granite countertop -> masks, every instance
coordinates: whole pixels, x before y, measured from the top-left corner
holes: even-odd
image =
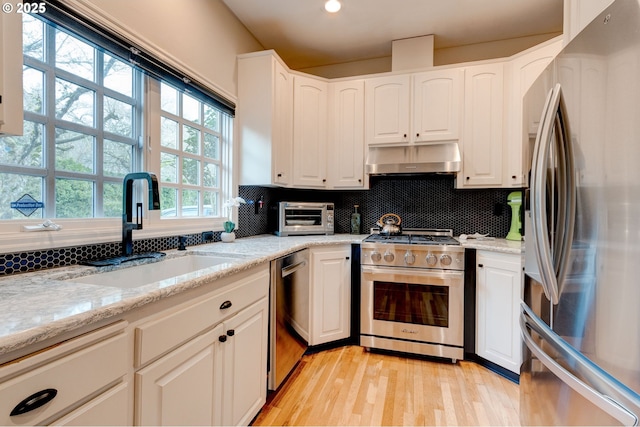
[[[286,238],[267,235],[238,239],[230,244],[220,242],[192,247],[186,251],[166,250],[167,258],[184,257],[187,253],[214,255],[228,258],[228,262],[170,279],[130,289],[79,283],[75,281],[84,276],[145,263],[150,261],[135,261],[119,267],[94,267],[78,265],[0,277],[0,356],[21,351],[29,346],[119,315],[151,303],[207,284],[214,280],[246,270],[298,250],[314,246],[359,243],[366,235],[341,234],[332,236],[295,236]]]
[[[0,356],[22,350],[29,346],[119,315],[151,303],[207,284],[214,280],[246,270],[296,251],[314,246],[359,243],[368,235],[339,234],[331,236],[298,236],[280,237],[265,235],[239,239],[231,243],[220,242],[192,247],[186,251],[166,250],[167,258],[181,257],[189,253],[212,255],[229,258],[227,262],[203,270],[147,285],[129,289],[80,283],[76,281],[83,276],[131,266],[146,262],[141,260],[121,267],[106,267],[72,266],[7,276],[0,278]],[[465,247],[511,253],[521,253],[524,247],[521,242],[514,242],[503,239],[485,240],[470,239],[462,243]]]

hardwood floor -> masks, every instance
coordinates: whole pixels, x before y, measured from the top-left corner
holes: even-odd
[[[347,346],[304,356],[285,384],[275,393],[269,396],[267,403],[251,425],[258,426],[311,425],[325,426],[358,425],[378,426],[451,425],[519,425],[518,407],[519,403],[519,390],[516,384],[472,362],[461,361],[456,364],[370,352],[359,346]]]

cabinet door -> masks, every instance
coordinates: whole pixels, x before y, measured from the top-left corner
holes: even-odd
[[[223,347],[219,340],[219,336],[226,336],[222,324],[187,343],[136,373],[135,416],[137,425],[222,425],[221,395],[223,378],[221,377],[222,367],[221,351]]]
[[[373,78],[365,80],[365,140],[367,145],[372,144],[403,143],[409,141],[410,123],[410,75],[398,75],[394,76]]]
[[[23,100],[22,67],[23,63],[22,54],[22,15],[16,12],[16,4],[22,1],[15,1],[7,4],[15,6],[13,12],[7,13],[0,13],[0,135],[23,135]]]
[[[522,295],[522,269],[519,255],[492,254],[488,256],[479,255],[477,259],[477,272],[476,295],[477,300],[476,349],[478,355],[518,374],[521,362],[521,342],[518,323],[520,302]]]
[[[273,168],[273,174],[272,179],[273,183],[285,186],[291,185],[293,180],[292,173],[293,151],[292,102],[293,104],[293,78],[283,66],[278,61],[274,59],[274,95],[272,140]]]
[[[413,106],[412,139],[417,142],[457,140],[459,136],[460,119],[462,111],[464,71],[460,69],[435,71],[417,74],[413,76],[413,91],[414,97]]]
[[[294,143],[294,185],[309,188],[325,188],[327,180],[326,165],[327,130],[327,94],[328,86],[326,82],[301,76],[294,76],[294,123],[293,127]]]
[[[268,302],[265,298],[244,310],[224,323],[227,339],[223,345],[224,349],[224,357],[223,370],[224,374],[223,401],[223,425],[248,425],[266,402],[267,378],[268,324]]]
[[[458,186],[465,187],[498,187],[502,184],[503,156],[503,63],[468,67],[465,71],[465,103],[464,133],[461,146],[463,158],[462,177],[458,176]]]
[[[354,80],[341,82],[331,83],[331,108],[330,112],[331,132],[328,157],[329,183],[331,188],[364,188],[364,80]]]
[[[311,293],[312,297],[311,310],[311,330],[310,345],[317,345],[350,337],[350,326],[351,284],[350,278],[351,266],[350,258],[351,252],[350,245],[340,248],[313,249],[311,253]]]

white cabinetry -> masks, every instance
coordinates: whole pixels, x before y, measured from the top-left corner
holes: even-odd
[[[136,366],[142,366],[136,373],[135,418],[137,425],[248,425],[266,401],[266,387],[269,271],[266,266],[255,271],[234,277],[228,289],[158,314],[136,328]]]
[[[364,172],[364,80],[346,80],[330,83],[329,117],[330,133],[327,156],[328,164],[329,187],[342,189],[357,188],[361,189],[366,187]]]
[[[507,122],[507,136],[505,146],[505,150],[507,157],[503,182],[505,187],[522,187],[528,185],[527,178],[530,162],[530,153],[532,149],[529,145],[530,118],[524,117],[523,102],[523,97],[534,82],[562,48],[562,37],[558,37],[515,56],[508,63],[508,73],[511,78],[508,93],[508,111],[504,114]],[[538,111],[536,120],[539,119],[540,111]]]
[[[413,88],[413,108],[412,139],[416,142],[455,140],[459,139],[459,128],[462,115],[463,95],[463,85],[464,73],[462,69],[447,69],[445,70],[424,72],[412,76]]]
[[[71,425],[131,425],[131,409],[128,389],[130,382],[127,378],[128,365],[130,361],[128,339],[125,333],[126,322],[121,321],[54,346],[47,349],[6,364],[0,367],[0,425],[39,425],[53,423]]]
[[[508,254],[485,251],[477,251],[476,276],[476,353],[481,357],[515,373],[519,373],[521,361],[521,346],[520,329],[518,324],[520,303],[522,298],[523,288],[522,256],[518,254]]]
[[[565,45],[569,42],[586,26],[607,7],[615,0],[564,0],[563,22],[564,40]]]
[[[310,253],[311,263],[311,300],[310,345],[317,345],[350,337],[351,275],[351,248],[348,244],[340,247],[312,248]]]
[[[22,55],[22,15],[15,10],[16,4],[22,1],[14,1],[6,4],[15,6],[12,13],[0,13],[0,135],[23,135],[23,99],[22,68],[23,64]]]
[[[503,74],[504,64],[500,62],[483,65],[471,66],[465,69],[464,129],[461,141],[461,148],[463,160],[462,170],[457,177],[457,184],[458,188],[473,187],[498,187],[502,186],[503,136],[503,107],[504,103]]]
[[[289,186],[293,184],[292,164],[293,160],[292,112],[293,98],[293,78],[286,67],[272,51],[243,55],[238,58],[238,104],[237,115],[239,139],[241,148],[241,159],[240,185],[262,185],[273,184],[283,186]]]
[[[372,78],[365,80],[365,140],[367,145],[378,144],[400,143],[409,141],[410,127],[410,76],[406,74]]]
[[[365,80],[365,140],[367,145],[378,144],[417,143],[458,139],[461,114],[463,90],[463,71],[459,68],[424,72],[415,74],[406,74],[372,78]]]
[[[324,81],[304,76],[294,75],[294,83],[293,136],[294,140],[293,157],[294,185],[299,187],[312,188],[325,188],[327,184],[327,110],[328,84]]]

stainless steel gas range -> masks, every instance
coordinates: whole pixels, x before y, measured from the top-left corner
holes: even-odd
[[[372,234],[364,240],[361,246],[361,328],[360,341],[362,346],[452,359],[453,363],[464,356],[464,249],[452,236],[452,230],[406,229],[399,235]]]

